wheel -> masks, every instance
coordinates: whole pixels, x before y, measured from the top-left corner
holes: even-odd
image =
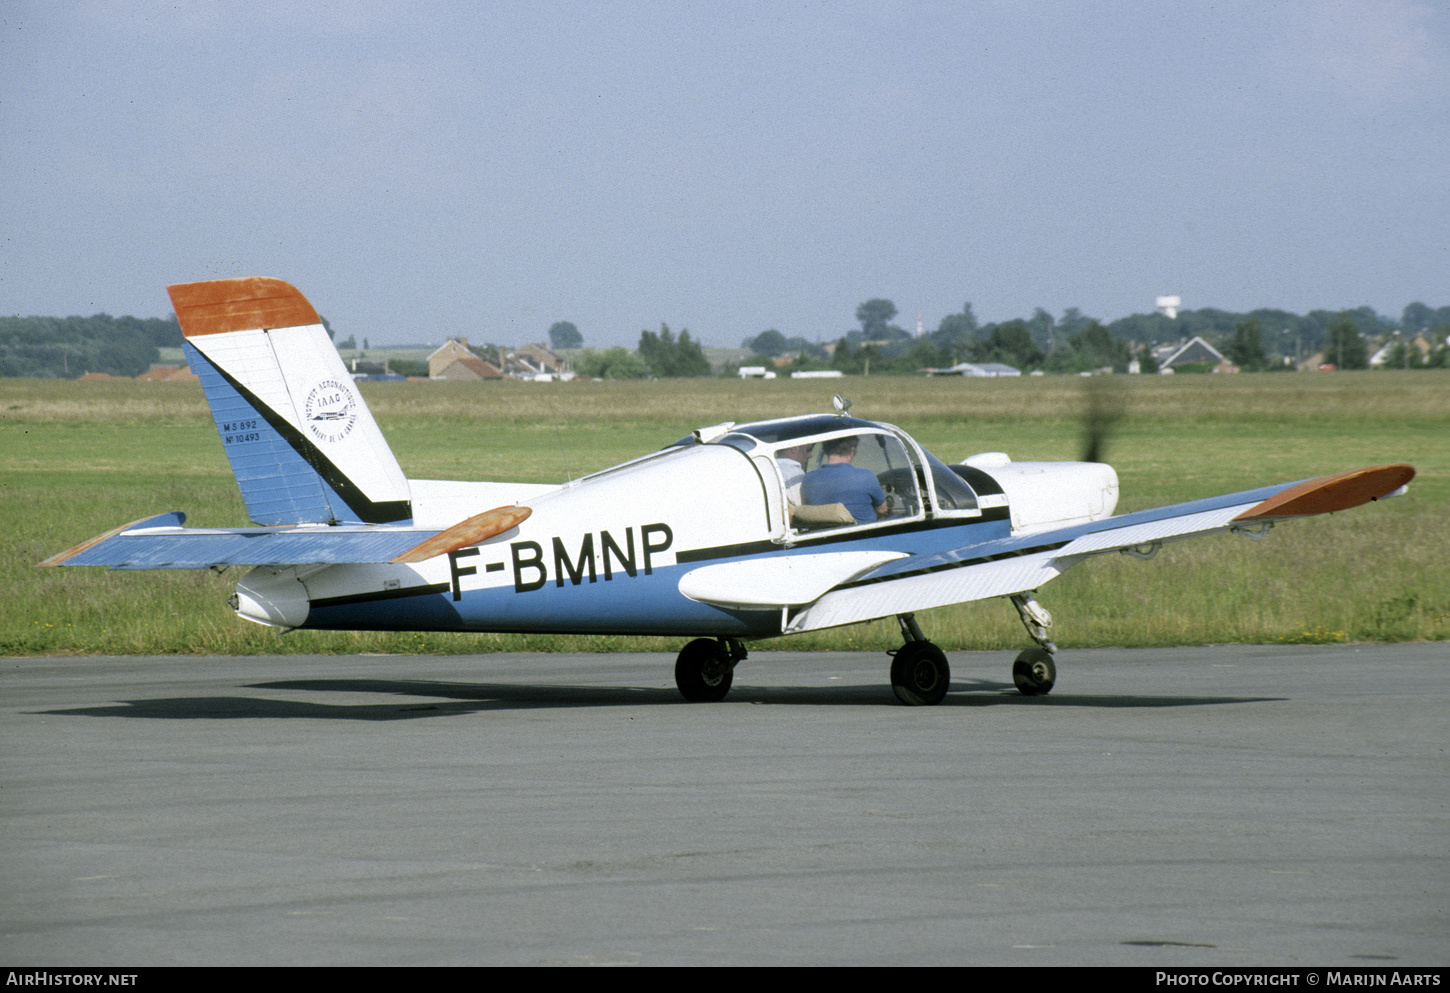
[[[903,703],[909,705],[935,705],[945,697],[950,681],[949,667],[945,654],[935,645],[926,641],[910,641],[895,653],[891,668],[891,681],[896,696]]]
[[[1018,655],[1013,665],[1012,673],[1014,682],[1021,693],[1027,696],[1047,695],[1055,684],[1055,663],[1052,655],[1044,649],[1036,647],[1024,651]]]
[[[675,670],[675,676],[678,688],[686,700],[693,702],[712,702],[721,700],[726,696],[733,682],[733,666],[725,647],[718,641],[706,637],[689,642],[678,655]]]

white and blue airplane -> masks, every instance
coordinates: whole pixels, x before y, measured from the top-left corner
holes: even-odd
[[[1223,532],[1260,535],[1280,520],[1338,511],[1400,493],[1416,472],[1410,465],[1386,465],[1115,516],[1119,480],[1111,466],[1094,462],[1023,463],[989,452],[948,466],[895,426],[836,413],[702,427],[660,451],[561,485],[406,479],[312,306],[292,285],[272,278],[245,278],[169,286],[192,370],[199,376],[254,528],[185,528],[183,513],[165,513],[121,526],[40,564],[135,569],[250,567],[230,602],[241,618],[278,628],[672,635],[690,638],[675,662],[676,683],[687,700],[714,701],[726,696],[746,642],[895,616],[905,643],[892,653],[891,683],[902,703],[937,704],[949,689],[949,662],[914,620],[915,611],[997,596],[1012,601],[1035,645],[1015,658],[1013,680],[1024,695],[1046,694],[1056,679],[1050,614],[1032,596],[1038,588],[1087,557],[1118,551],[1150,558],[1165,542]],[[811,484],[824,467],[845,461],[833,489]]]

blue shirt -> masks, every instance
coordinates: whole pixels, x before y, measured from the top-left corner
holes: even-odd
[[[885,504],[885,495],[874,473],[843,462],[826,464],[805,474],[801,482],[801,503],[811,505],[843,503],[857,523],[867,523],[877,521],[876,506]]]

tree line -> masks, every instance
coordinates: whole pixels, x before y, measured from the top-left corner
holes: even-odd
[[[76,378],[89,372],[133,377],[145,372],[158,362],[160,347],[180,347],[183,337],[176,319],[117,317],[102,313],[89,317],[0,317],[0,376],[38,378]]]
[[[1180,311],[1175,319],[1161,314],[1134,314],[1106,324],[1069,307],[1059,319],[1038,307],[1031,317],[981,324],[969,303],[918,339],[892,322],[898,312],[891,300],[873,297],[855,311],[859,327],[845,331],[831,344],[784,335],[773,327],[741,343],[752,355],[738,365],[773,365],[779,356],[791,358],[784,370],[836,369],[851,374],[915,374],[923,368],[945,368],[961,362],[999,362],[1027,372],[1071,373],[1107,369],[1124,372],[1135,359],[1143,372],[1155,371],[1152,347],[1198,336],[1212,344],[1240,368],[1251,371],[1283,369],[1316,355],[1340,368],[1365,368],[1373,344],[1392,343],[1385,365],[1398,369],[1450,366],[1450,307],[1432,308],[1420,302],[1408,304],[1396,322],[1367,307],[1338,311],[1314,310],[1303,316],[1267,307],[1242,314],[1211,308]],[[180,347],[182,336],[176,319],[113,317],[103,313],[88,317],[0,317],[0,376],[74,379],[90,371],[135,377],[156,364],[160,347]],[[663,323],[659,332],[642,331],[637,348],[583,349],[572,358],[577,374],[600,379],[674,378],[712,375],[713,371],[700,343],[684,329],[677,336]],[[555,349],[581,350],[584,337],[573,323],[559,320],[548,331]],[[1419,334],[1430,338],[1434,346],[1426,356],[1410,342]]]
[[[1292,368],[1315,354],[1342,369],[1367,367],[1372,343],[1395,342],[1386,362],[1389,367],[1426,368],[1450,366],[1450,306],[1434,309],[1417,302],[1406,306],[1398,323],[1381,316],[1368,307],[1341,311],[1316,310],[1302,316],[1271,308],[1239,314],[1212,308],[1180,311],[1175,319],[1159,313],[1132,315],[1107,324],[1069,307],[1060,320],[1038,307],[1031,317],[981,325],[967,302],[961,312],[944,316],[936,330],[916,338],[891,322],[897,311],[890,300],[872,299],[857,307],[858,328],[841,335],[832,347],[790,338],[772,328],[741,343],[754,354],[741,365],[771,364],[780,356],[791,356],[790,369],[835,368],[847,373],[913,374],[924,368],[945,368],[961,362],[1005,364],[1026,372],[1071,373],[1109,369],[1124,373],[1135,359],[1143,372],[1157,372],[1153,348],[1201,336],[1242,369],[1253,371]],[[1410,340],[1423,333],[1433,345],[1424,357]]]

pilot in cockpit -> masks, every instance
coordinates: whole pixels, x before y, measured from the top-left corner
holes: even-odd
[[[871,523],[884,516],[887,510],[886,496],[875,474],[851,464],[855,456],[859,438],[852,436],[822,442],[823,463],[816,469],[806,473],[801,479],[801,503],[812,505],[842,503],[858,524]]]

